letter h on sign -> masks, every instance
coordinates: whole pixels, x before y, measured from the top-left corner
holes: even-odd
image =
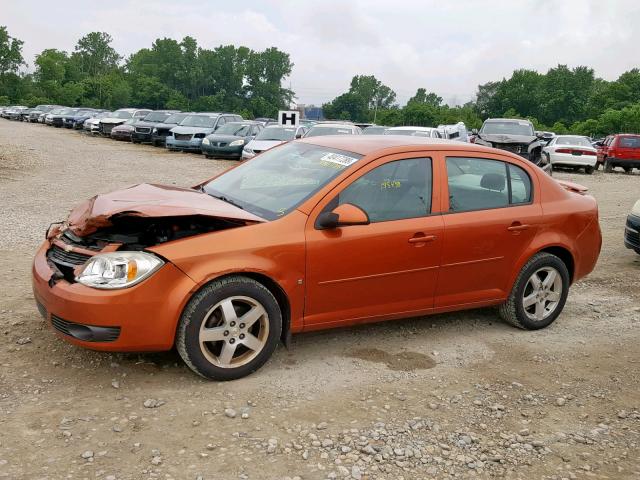
[[[299,124],[299,111],[278,111],[278,123],[283,126],[292,126],[297,127]]]

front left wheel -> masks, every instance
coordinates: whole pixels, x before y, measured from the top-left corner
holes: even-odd
[[[282,313],[274,296],[264,285],[250,278],[239,276],[235,276],[213,281],[198,292],[189,302],[182,315],[176,336],[176,344],[178,352],[187,365],[195,372],[204,377],[215,380],[233,380],[249,375],[261,367],[269,358],[277,346],[282,330]]]
[[[556,256],[545,252],[540,252],[532,257],[523,267],[518,276],[506,302],[499,307],[500,314],[505,321],[519,328],[530,330],[541,329],[553,323],[563,310],[567,298],[570,281],[569,272],[564,262]]]

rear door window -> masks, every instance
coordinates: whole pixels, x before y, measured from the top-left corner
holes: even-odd
[[[502,161],[476,158],[456,157],[447,157],[446,162],[449,193],[449,212],[457,212],[501,208],[513,205],[529,203],[532,197],[532,189],[530,176],[522,168]]]
[[[640,148],[640,137],[620,137],[620,138],[618,143],[620,148],[629,148],[636,149]]]

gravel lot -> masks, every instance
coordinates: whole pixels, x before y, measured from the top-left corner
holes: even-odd
[[[523,479],[640,478],[640,257],[622,245],[624,218],[640,194],[640,175],[560,173],[556,175],[588,186],[599,201],[604,244],[599,263],[593,274],[573,287],[563,314],[551,328],[536,332],[519,331],[502,323],[493,308],[296,336],[290,351],[280,347],[271,361],[254,376],[230,383],[206,382],[188,371],[175,352],[150,355],[103,354],[79,349],[58,340],[36,312],[30,285],[30,260],[49,223],[62,219],[75,204],[95,194],[145,181],[189,186],[234,163],[91,137],[77,132],[0,120],[0,190],[2,199],[0,249],[3,277],[0,309],[0,478],[21,479],[315,479],[338,478],[371,479],[488,478]]]

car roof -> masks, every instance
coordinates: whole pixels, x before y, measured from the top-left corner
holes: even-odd
[[[296,141],[320,146],[353,152],[362,155],[366,155],[383,149],[394,149],[410,151],[416,147],[423,149],[444,150],[448,149],[456,150],[499,153],[511,156],[509,152],[501,151],[479,145],[456,141],[433,138],[401,135],[331,135],[325,136],[307,137]]]

